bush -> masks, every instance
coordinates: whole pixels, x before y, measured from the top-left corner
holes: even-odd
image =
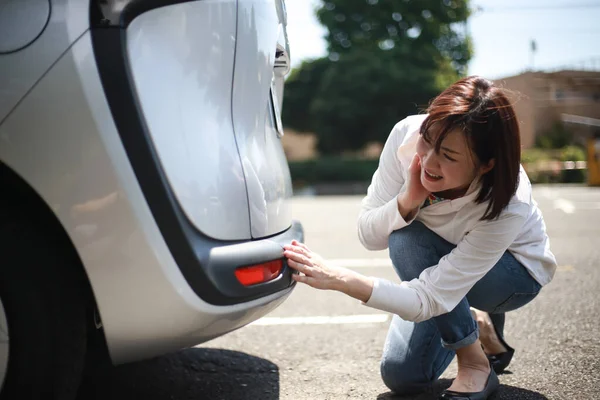
[[[561,149],[560,158],[562,162],[571,161],[586,161],[586,154],[585,150],[577,146],[567,146]],[[565,183],[580,183],[585,182],[586,178],[586,171],[581,169],[566,169],[561,172],[561,181]]]
[[[324,157],[319,159],[289,163],[292,179],[295,185],[312,184],[322,182],[351,182],[370,181],[379,164],[377,159],[371,160],[337,157]]]
[[[542,161],[547,161],[551,160],[555,158],[555,151],[551,150],[547,150],[538,148],[532,148],[528,149],[523,149],[521,156],[521,160],[522,164],[536,163]]]
[[[369,182],[378,166],[378,159],[362,159],[345,156],[330,156],[312,160],[289,162],[290,170],[293,182],[295,187],[322,183],[336,183]],[[586,159],[586,153],[582,148],[575,146],[567,146],[560,149],[543,149],[535,148],[523,150],[522,161],[532,182],[537,183],[580,182],[585,182],[585,170],[560,170],[560,163],[566,161],[582,161]]]
[[[572,144],[573,142],[573,134],[568,130],[565,127],[561,122],[556,122],[549,130],[540,134],[536,138],[536,147],[546,149],[559,149]]]
[[[571,170],[563,170],[561,173],[561,183],[586,183],[586,170],[580,169],[573,169]]]
[[[583,183],[586,179],[586,171],[581,169],[562,169],[562,162],[571,161],[586,161],[586,154],[585,150],[577,146],[572,145],[557,149],[545,149],[535,148],[523,150],[522,155],[522,162],[532,183]]]
[[[586,153],[584,149],[580,147],[571,145],[572,146],[567,146],[561,149],[560,154],[560,161],[586,161]]]

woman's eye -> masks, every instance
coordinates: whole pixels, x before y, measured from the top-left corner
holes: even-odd
[[[446,154],[444,154],[445,158],[453,162],[457,161]]]

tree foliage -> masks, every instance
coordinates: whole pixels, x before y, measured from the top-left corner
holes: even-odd
[[[471,55],[470,42],[464,25],[469,14],[467,0],[326,0],[317,12],[317,17],[327,29],[328,57],[304,63],[294,71],[287,81],[283,116],[285,125],[301,131],[309,131],[317,133],[319,150],[325,154],[334,154],[346,150],[360,149],[370,141],[384,141],[395,122],[426,107],[429,100],[441,90],[463,75]]]
[[[316,91],[317,91],[324,73],[332,62],[327,58],[321,58],[310,61],[304,61],[299,68],[293,69],[285,84],[284,105],[282,111],[282,118],[286,126],[292,127],[297,130],[303,132],[314,131],[314,124],[310,124],[310,117],[309,110],[311,103],[311,99],[315,98]]]

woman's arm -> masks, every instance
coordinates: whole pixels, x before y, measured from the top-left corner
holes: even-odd
[[[465,236],[449,254],[441,258],[438,264],[423,271],[418,279],[414,279],[406,284],[417,292],[422,302],[422,309],[415,321],[422,321],[449,312],[466,296],[469,291],[490,269],[494,267],[521,231],[529,211],[529,205],[522,203],[511,204],[496,220],[481,221]]]
[[[303,275],[291,275],[294,280],[322,290],[336,290],[359,300],[364,304],[386,311],[394,313],[407,320],[413,320],[421,311],[421,302],[415,290],[406,286],[405,281],[400,285],[391,282],[362,275],[350,269],[327,266],[325,261],[319,255],[314,253],[304,244],[294,240],[291,244],[284,246],[284,255],[288,260],[288,265],[293,269],[301,273]]]
[[[491,221],[480,221],[458,244],[449,254],[441,258],[438,264],[423,271],[418,278],[398,284],[383,280],[375,280],[372,295],[366,305],[378,309],[398,314],[412,315],[411,321],[420,322],[453,310],[475,284],[495,265],[515,239],[520,232],[526,219],[529,208],[528,204],[518,203],[509,206],[510,210],[503,213],[498,219]],[[419,299],[418,305],[420,309],[413,314],[398,297],[405,296],[406,290],[411,290]]]
[[[520,232],[526,217],[528,209],[527,204],[518,204],[511,206],[512,211],[505,213],[493,221],[481,221],[457,246],[452,252],[441,259],[438,265],[427,269],[416,279],[398,284],[387,280],[364,276],[351,270],[327,266],[323,258],[312,252],[303,244],[295,241],[290,245],[284,246],[284,256],[288,258],[288,265],[304,275],[293,275],[293,279],[319,289],[336,290],[362,301],[368,306],[399,315],[403,319],[418,322],[449,312],[456,306],[478,280],[482,278],[498,261]]]
[[[394,231],[407,225],[417,215],[417,209],[405,199],[401,193],[405,182],[403,168],[409,168],[401,164],[396,155],[398,149],[410,126],[406,118],[397,124],[392,130],[385,144],[380,157],[378,168],[374,174],[366,196],[362,201],[362,207],[358,219],[358,237],[362,244],[369,250],[381,250],[387,248],[389,235]]]
[[[335,267],[327,266],[324,260],[318,254],[314,253],[304,244],[294,240],[291,244],[284,246],[284,255],[288,260],[288,266],[304,275],[291,275],[295,281],[304,283],[315,288],[325,290],[335,290],[362,301],[367,302],[371,296],[374,282],[372,278],[360,274],[348,269]]]

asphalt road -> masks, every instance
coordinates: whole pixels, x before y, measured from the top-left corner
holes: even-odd
[[[338,293],[319,291],[300,285],[284,304],[259,322],[194,348],[143,362],[117,367],[83,387],[81,399],[144,399],[148,400],[219,399],[396,399],[384,385],[379,376],[379,361],[390,318],[386,314],[366,307]],[[521,309],[507,315],[506,340],[517,350],[508,372],[500,377],[502,386],[493,399],[600,399],[600,299],[600,190],[579,186],[535,186],[534,195],[544,213],[552,246],[560,265],[553,282],[545,288],[535,301]],[[341,265],[351,266],[364,274],[396,279],[385,252],[370,252],[363,249],[356,237],[355,224],[361,197],[345,197],[294,198],[294,214],[305,226],[307,244],[315,251]],[[451,383],[456,371],[454,362],[432,390],[419,396],[402,398],[435,399],[437,394]]]

